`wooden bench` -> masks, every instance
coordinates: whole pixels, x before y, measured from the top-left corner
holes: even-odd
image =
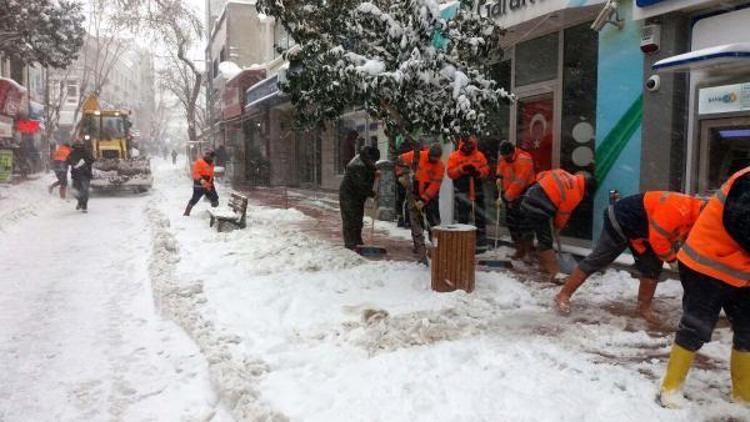
[[[222,232],[224,227],[228,225],[231,227],[238,227],[242,229],[246,227],[246,214],[248,203],[248,197],[232,192],[230,198],[228,208],[222,209],[213,209],[209,210],[210,218],[210,227],[213,227],[216,223],[217,231]]]

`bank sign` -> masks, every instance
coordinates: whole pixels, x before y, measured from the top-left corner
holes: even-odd
[[[606,0],[479,0],[474,3],[476,10],[480,15],[492,18],[503,28],[508,28],[539,17],[561,10],[588,6],[602,3]]]
[[[735,84],[704,88],[699,90],[699,104],[698,111],[700,115],[746,111],[750,110],[750,83]]]

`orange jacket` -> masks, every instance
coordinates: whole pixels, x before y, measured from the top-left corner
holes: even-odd
[[[502,179],[502,194],[506,201],[511,202],[517,199],[529,186],[535,182],[534,164],[532,156],[519,148],[515,148],[512,162],[507,162],[502,156],[498,161],[496,171],[497,176]]]
[[[475,148],[471,153],[467,155],[460,151],[461,145],[463,145],[463,141],[459,143],[459,149],[451,153],[448,159],[447,168],[447,173],[450,178],[454,180],[468,175],[463,168],[467,165],[472,165],[479,172],[479,178],[486,178],[489,174],[489,167],[486,158],[482,152]],[[474,142],[476,145],[476,141],[471,139],[467,142]]]
[[[695,271],[719,280],[736,287],[750,287],[750,253],[739,246],[727,232],[723,224],[724,210],[724,204],[731,188],[737,178],[750,173],[750,166],[734,174],[709,201],[693,227],[686,241],[677,256],[680,262]]]
[[[705,202],[701,199],[691,196],[678,193],[662,191],[645,192],[643,203],[649,223],[648,239],[635,239],[630,242],[637,252],[642,253],[646,252],[646,242],[651,245],[652,249],[661,260],[671,262],[675,260],[680,246],[685,240],[700,214]]]
[[[201,180],[208,181],[209,185],[213,185],[214,171],[214,164],[208,164],[205,160],[201,158],[196,161],[193,165],[192,177],[196,184],[200,184]]]
[[[585,194],[585,182],[583,174],[579,174],[573,175],[561,169],[556,169],[540,172],[537,176],[537,181],[544,191],[552,203],[556,206],[557,210],[554,220],[554,225],[556,229],[560,230],[565,227],[572,213],[582,200]]]
[[[439,159],[434,163],[430,163],[427,149],[420,152],[415,179],[418,185],[418,194],[421,200],[426,203],[437,196],[445,173],[445,166]],[[409,151],[400,156],[401,160],[411,168],[413,168],[414,151]]]
[[[69,147],[65,145],[59,145],[53,155],[53,161],[66,161],[68,157],[72,150],[71,147]]]

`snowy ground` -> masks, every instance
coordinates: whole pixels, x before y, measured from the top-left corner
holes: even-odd
[[[142,212],[151,197],[126,195],[91,199],[88,216],[75,212],[73,201],[66,202],[47,194],[46,185],[52,178],[47,176],[15,187],[0,186],[0,351],[0,421],[184,420],[188,421],[231,420],[214,393],[209,379],[206,361],[192,341],[179,326],[160,317],[154,305],[148,268],[148,258],[151,252],[149,229]]]
[[[661,409],[654,400],[678,317],[681,288],[675,280],[661,284],[657,306],[667,320],[667,329],[651,330],[632,314],[637,283],[622,271],[594,277],[574,298],[574,316],[562,319],[549,308],[556,288],[534,281],[535,276],[518,273],[480,272],[475,293],[435,294],[429,290],[429,272],[419,265],[384,261],[369,262],[342,248],[300,231],[300,227],[317,223],[297,210],[281,210],[250,204],[247,229],[218,234],[208,229],[206,203],[197,206],[191,219],[178,216],[188,195],[184,188],[162,191],[149,212],[172,247],[173,263],[165,271],[174,274],[175,287],[184,294],[174,296],[176,315],[206,353],[227,404],[239,419],[408,421],[549,420],[659,420],[746,419],[748,411],[729,403],[729,376],[727,366],[731,335],[727,327],[716,331],[714,342],[706,346],[689,379],[686,393],[694,405],[678,412]],[[173,186],[185,186],[185,180],[176,172],[162,174],[161,180]]]
[[[680,285],[670,280],[659,287],[657,308],[667,319],[666,329],[653,330],[631,315],[637,283],[622,271],[596,276],[574,297],[574,315],[564,319],[549,309],[556,288],[536,281],[533,273],[479,272],[475,293],[436,294],[429,290],[429,272],[422,266],[401,262],[371,262],[301,229],[317,223],[299,211],[276,209],[250,204],[247,229],[220,234],[209,229],[205,203],[198,204],[190,218],[180,216],[191,190],[182,166],[159,165],[154,193],[136,198],[93,198],[89,216],[74,214],[71,204],[44,204],[36,217],[9,211],[6,196],[20,197],[15,208],[47,199],[46,195],[26,198],[29,189],[42,189],[40,182],[0,192],[0,214],[13,222],[0,227],[0,234],[13,240],[0,244],[0,266],[13,264],[2,269],[0,304],[0,371],[11,375],[0,384],[0,420],[149,420],[213,419],[320,421],[558,421],[747,420],[748,410],[729,403],[729,378],[727,363],[732,332],[719,328],[691,372],[686,391],[693,404],[680,412],[662,409],[653,401],[679,313]],[[157,312],[181,325],[194,343],[173,325],[160,319]],[[128,239],[122,251],[106,249],[117,239]],[[229,196],[226,189],[219,189],[223,201]]]

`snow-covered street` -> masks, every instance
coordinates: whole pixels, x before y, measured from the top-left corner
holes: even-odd
[[[478,272],[475,293],[436,294],[429,289],[429,271],[416,264],[387,261],[371,262],[314,234],[315,220],[294,209],[274,209],[250,202],[247,229],[220,234],[208,228],[207,203],[198,203],[190,219],[180,216],[191,186],[182,167],[156,161],[156,188],[146,196],[94,196],[88,216],[74,212],[72,203],[49,199],[42,180],[0,190],[2,280],[0,286],[0,369],[4,375],[0,390],[0,420],[259,420],[368,421],[613,420],[747,420],[747,410],[729,402],[728,361],[731,333],[727,327],[719,328],[690,373],[685,391],[692,405],[680,411],[662,409],[654,400],[679,313],[680,284],[672,280],[660,284],[655,308],[668,320],[664,330],[654,330],[632,315],[637,285],[627,273],[613,271],[593,278],[574,299],[574,314],[567,319],[552,312],[551,299],[557,288],[520,273]],[[229,191],[219,188],[223,204]]]
[[[65,202],[46,193],[48,176],[38,180],[0,191],[0,212],[2,216],[0,258],[0,421],[180,420],[208,420],[218,412],[220,421],[223,414],[208,379],[205,360],[195,345],[177,325],[161,318],[154,304],[148,270],[150,239],[142,209],[151,197],[126,195],[94,198],[88,216],[74,210],[75,201]]]

